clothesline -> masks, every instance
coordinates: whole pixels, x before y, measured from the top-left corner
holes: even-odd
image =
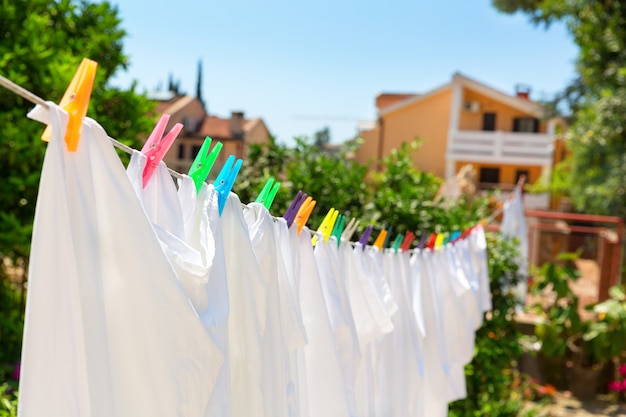
[[[0,85],[30,102],[34,104],[43,106],[47,109],[49,108],[48,103],[43,99],[32,92],[1,75],[0,76]],[[108,136],[108,138],[115,147],[132,156],[134,149],[120,142],[114,138]],[[500,205],[483,223],[485,226],[494,221],[503,210],[503,205]],[[184,175],[168,167],[168,172],[174,177],[178,179],[182,179]],[[316,233],[315,231],[311,230],[311,232]]]
[[[34,104],[43,106],[48,109],[48,104],[45,100],[26,89],[1,75],[0,76],[0,84],[7,89]],[[109,139],[113,145],[115,147],[130,155],[134,152],[134,149],[109,136]],[[179,179],[182,179],[183,175],[173,170],[168,167],[168,170],[171,175]]]

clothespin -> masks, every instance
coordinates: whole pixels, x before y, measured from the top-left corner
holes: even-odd
[[[143,173],[143,187],[145,187],[159,164],[184,126],[178,122],[163,138],[163,135],[170,117],[168,114],[163,114],[149,137],[143,147],[141,151],[148,158]]]
[[[456,241],[461,239],[461,232],[457,231],[456,231],[451,235],[450,242],[455,243]]]
[[[389,241],[392,234],[392,226],[390,226],[387,230],[387,234],[384,241],[383,245],[383,249],[384,248],[388,247]]]
[[[317,231],[321,233],[323,237],[325,242],[327,242],[330,236],[335,223],[338,216],[338,211],[333,208],[331,208],[320,225]],[[313,246],[317,244],[317,235],[314,235],[312,239]]]
[[[397,252],[404,238],[405,237],[401,234],[398,234],[395,239],[391,246],[392,250],[396,251]]]
[[[218,195],[218,206],[220,217],[222,213],[229,195],[242,164],[242,160],[238,159],[233,165],[235,158],[232,154],[228,158],[224,166],[217,177],[214,184],[215,189]]]
[[[276,195],[281,184],[279,181],[274,184],[274,178],[270,177],[265,184],[261,192],[255,201],[255,202],[263,204],[268,211],[273,202]]]
[[[82,119],[86,116],[97,68],[97,62],[84,58],[78,68],[71,82],[58,105],[68,112],[69,118],[65,136],[65,140],[68,151],[75,152],[77,148],[80,137],[80,132],[82,125]],[[47,126],[42,135],[42,140],[49,142],[52,133],[51,126]]]
[[[337,245],[339,246],[341,242],[341,236],[345,226],[345,216],[341,214],[339,214],[332,231],[331,235],[335,237],[337,241]]]
[[[217,158],[218,155],[223,146],[221,142],[216,143],[211,152],[208,152],[213,139],[207,136],[204,141],[197,155],[196,155],[192,165],[188,172],[188,174],[193,180],[195,184],[197,192],[199,192],[203,183],[206,179]]]
[[[370,236],[373,230],[373,226],[372,225],[368,225],[365,230],[364,232],[359,239],[359,244],[360,242],[364,250],[368,242]]]
[[[298,229],[298,234],[300,234],[307,221],[310,216],[312,211],[316,204],[316,201],[309,196],[300,207],[294,221]]]
[[[355,218],[351,218],[351,219],[348,224],[348,225],[344,231],[341,235],[341,240],[350,241],[350,240],[358,227],[360,223],[360,221]]]
[[[404,239],[402,242],[400,247],[402,251],[408,251],[410,248],[411,244],[415,238],[415,234],[411,231],[407,231],[405,234]]]
[[[287,223],[288,227],[290,227],[294,220],[300,208],[304,202],[308,195],[299,190],[296,196],[293,200],[291,204],[283,216]]]
[[[425,233],[423,233],[420,238],[420,240],[418,244],[418,249],[422,250],[423,249],[425,248],[428,240],[428,235]]]
[[[444,243],[445,237],[443,233],[440,233],[436,235],[435,244],[435,248],[440,250]]]
[[[437,234],[436,233],[432,233],[429,238],[426,244],[426,248],[433,250],[434,249],[437,236]]]
[[[375,240],[373,246],[377,247],[378,249],[382,251],[385,240],[387,236],[388,232],[386,229],[382,229],[379,233],[379,234]]]

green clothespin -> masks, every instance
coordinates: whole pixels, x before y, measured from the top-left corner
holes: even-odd
[[[397,252],[400,247],[401,243],[402,244],[404,237],[402,234],[399,234],[395,239],[392,245],[392,249]]]
[[[197,192],[201,189],[201,185],[206,179],[211,169],[214,164],[223,145],[220,141],[214,146],[210,153],[208,151],[212,142],[211,138],[207,136],[204,142],[195,158],[193,163],[188,173],[195,183]]]
[[[279,181],[274,184],[274,178],[270,177],[264,186],[261,192],[255,201],[255,202],[263,204],[268,211],[274,199],[281,184]]]
[[[334,225],[331,235],[335,237],[337,241],[338,247],[341,241],[341,235],[344,229],[345,225],[345,216],[339,214],[337,219]]]

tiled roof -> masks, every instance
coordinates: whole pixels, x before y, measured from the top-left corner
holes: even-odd
[[[217,117],[218,116],[206,116],[198,133],[202,136],[209,136],[212,138],[228,139],[232,137],[230,129],[230,119]],[[248,126],[255,120],[244,120],[244,131],[250,131]]]

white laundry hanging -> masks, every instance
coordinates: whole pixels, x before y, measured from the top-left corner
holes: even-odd
[[[164,255],[151,225],[104,130],[94,121],[85,118],[78,150],[73,153],[67,151],[63,138],[68,119],[66,113],[54,104],[49,102],[49,111],[37,106],[28,116],[53,125],[53,134],[45,156],[35,217],[30,263],[29,282],[22,360],[19,415],[24,417],[48,415],[63,416],[202,416],[223,358],[204,330],[175,273]]]
[[[46,154],[34,233],[30,288],[24,346],[21,416],[55,415],[83,416],[288,417],[432,417],[446,416],[449,402],[466,396],[464,368],[474,355],[474,333],[491,307],[484,230],[479,225],[462,240],[436,249],[399,252],[320,239],[314,249],[308,228],[288,227],[284,219],[273,219],[264,207],[253,202],[245,208],[232,192],[220,216],[215,187],[203,184],[197,192],[192,179],[182,174],[177,189],[162,162],[145,188],[141,182],[145,156],[137,151],[125,172],[101,127],[87,118],[79,150],[74,155],[66,152],[63,141],[64,112],[51,106],[55,134]],[[61,384],[48,391],[49,382],[65,370]],[[39,397],[51,400],[43,406]]]
[[[511,196],[504,202],[501,229],[502,235],[517,239],[517,248],[519,252],[518,264],[521,277],[520,281],[515,287],[511,288],[520,305],[518,309],[525,303],[528,286],[528,231],[524,211],[523,198],[520,186],[516,186]]]

